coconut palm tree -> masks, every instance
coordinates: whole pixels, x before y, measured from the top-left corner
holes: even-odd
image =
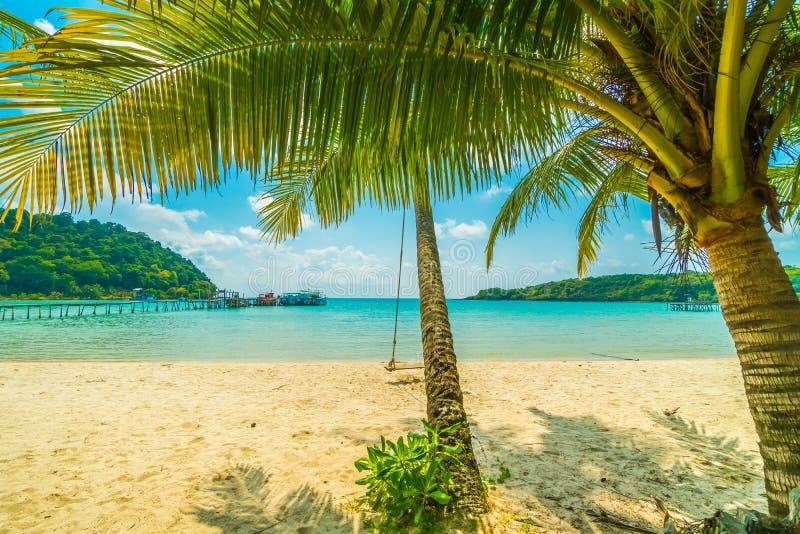
[[[420,315],[426,395],[426,415],[430,424],[445,427],[460,424],[456,430],[441,437],[447,445],[462,447],[457,455],[461,465],[450,465],[456,486],[455,501],[460,508],[475,513],[482,513],[488,509],[482,480],[472,446],[472,439],[463,400],[445,294],[430,197],[426,182],[420,181],[415,184],[420,189],[410,194],[415,214]],[[337,168],[342,152],[340,144],[318,157],[306,138],[298,142],[294,160],[278,162],[270,167],[265,179],[266,189],[261,197],[260,222],[264,235],[277,242],[296,236],[302,231],[305,214],[312,209],[324,226],[337,225],[350,217],[356,205],[356,191],[365,186],[364,180],[353,180],[349,175],[337,176]],[[388,167],[373,170],[373,181],[384,185],[371,185],[376,192],[387,186],[404,187],[404,181]],[[482,177],[469,169],[474,181],[480,184]],[[372,192],[369,197],[381,202],[385,197]],[[357,145],[349,153],[363,149]],[[367,164],[371,164],[368,158],[363,158]],[[414,171],[424,173],[424,168]]]
[[[497,236],[512,233],[522,219],[532,217],[549,206],[565,207],[580,194],[592,198],[579,226],[578,272],[583,275],[596,256],[603,232],[614,212],[626,211],[630,197],[650,201],[657,249],[661,249],[660,217],[673,228],[675,260],[684,267],[694,251],[707,257],[724,316],[740,357],[747,396],[760,440],[770,512],[777,515],[788,512],[788,491],[800,484],[800,305],[766,230],[764,220],[779,232],[784,224],[797,225],[798,185],[798,75],[799,58],[798,5],[791,1],[697,3],[693,2],[613,3],[573,0],[585,14],[583,47],[560,59],[559,71],[545,66],[560,85],[574,84],[590,106],[572,136],[565,138],[518,183],[502,207],[490,235],[487,262]],[[769,167],[781,151],[784,165]]]
[[[487,510],[486,498],[481,477],[472,447],[472,439],[463,400],[446,300],[429,191],[422,189],[413,193],[413,205],[415,214],[420,315],[426,395],[426,409],[428,421],[435,426],[449,427],[458,424],[456,430],[443,436],[442,441],[449,445],[461,447],[461,452],[456,454],[461,464],[450,466],[456,486],[455,495],[458,506],[471,512],[483,512]],[[261,224],[265,235],[278,242],[301,233],[306,211],[312,208],[325,225],[338,224],[348,218],[354,205],[354,192],[357,187],[363,187],[363,182],[337,176],[336,168],[341,152],[339,147],[318,159],[306,146],[307,140],[301,143],[305,148],[297,151],[295,161],[285,161],[272,166],[266,179],[267,189],[262,195]],[[402,186],[403,180],[387,169],[380,173],[376,168],[374,175]],[[419,187],[425,188],[425,182],[420,182]]]
[[[584,165],[563,167],[552,157],[549,174],[539,169],[541,195],[526,195],[523,184],[511,197],[496,232],[512,232],[522,213],[534,211],[539,199],[562,202],[576,178],[608,193],[597,198],[622,202],[626,191],[651,199],[655,214],[665,214],[681,236],[707,252],[723,311],[740,356],[748,398],[761,442],[770,512],[785,512],[788,489],[800,485],[800,357],[800,306],[764,227],[762,216],[777,230],[789,214],[781,204],[798,181],[795,173],[782,193],[768,167],[775,152],[797,140],[798,7],[790,0],[723,1],[661,0],[630,2],[589,0],[396,2],[356,1],[221,2],[226,9],[203,0],[129,11],[125,2],[113,3],[120,11],[71,10],[66,17],[77,21],[52,38],[36,40],[2,58],[11,63],[0,82],[0,106],[56,108],[60,110],[0,120],[0,194],[8,203],[52,211],[59,202],[94,205],[105,190],[116,196],[118,172],[125,192],[142,194],[156,178],[162,191],[218,186],[231,166],[257,173],[270,163],[296,160],[298,139],[312,137],[318,158],[334,146],[339,154],[332,191],[353,191],[327,221],[331,224],[364,201],[409,206],[416,192],[428,188],[433,201],[475,187],[469,168],[507,167],[520,156],[535,160],[554,145],[599,146],[598,151],[568,152]],[[570,111],[585,120],[572,137],[542,125]],[[599,204],[593,211],[599,222],[615,205]],[[599,234],[592,229],[585,242],[599,244]],[[354,188],[338,187],[338,180],[352,180]]]
[[[451,466],[454,481],[457,485],[456,500],[462,508],[474,512],[487,512],[486,494],[472,447],[472,439],[463,400],[445,295],[432,211],[429,205],[422,200],[414,202],[416,228],[418,280],[420,302],[420,321],[422,337],[427,414],[428,420],[443,427],[460,424],[451,434],[442,438],[447,444],[461,447],[461,452],[457,455],[461,465]]]

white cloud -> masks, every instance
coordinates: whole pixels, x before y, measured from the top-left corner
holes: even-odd
[[[201,268],[207,274],[209,274],[212,281],[217,281],[218,284],[221,279],[216,275],[212,274],[212,271],[217,271],[224,272],[228,267],[225,262],[218,259],[211,255],[205,254],[194,258],[193,262]],[[223,283],[222,285],[229,287],[233,287],[229,284]]]
[[[372,291],[386,291],[395,276],[384,274],[391,270],[376,256],[363,251],[352,245],[296,250],[288,245],[273,245],[261,240],[261,230],[253,226],[240,226],[234,232],[202,227],[202,218],[207,215],[199,210],[174,210],[158,204],[144,203],[118,207],[119,215],[130,229],[144,232],[192,261],[220,287],[244,291],[248,296],[269,290],[288,291],[305,288],[320,288],[335,296],[367,295]],[[304,214],[304,228],[314,223]]]
[[[481,194],[481,198],[486,200],[491,199],[500,194],[510,193],[511,188],[506,186],[500,185],[493,185],[488,189]]]
[[[629,234],[625,234],[624,239],[626,241],[632,241],[635,239],[635,235],[632,233],[627,233]]]
[[[597,261],[597,266],[605,266],[613,268],[623,267],[628,265],[620,259],[614,257],[610,257],[602,260]]]
[[[50,35],[53,35],[57,31],[53,24],[47,20],[42,18],[39,18],[34,21],[33,25]]]
[[[193,209],[189,209],[191,210],[187,210],[179,212],[184,218],[190,221],[195,222],[200,218],[206,216],[206,213],[201,210]]]
[[[237,235],[214,229],[197,229],[192,227],[207,215],[204,211],[193,209],[182,211],[169,208],[162,205],[147,202],[139,203],[117,203],[114,212],[114,220],[122,223],[130,230],[144,232],[155,240],[193,261],[200,269],[205,271],[216,283],[232,288],[231,280],[225,275],[230,267],[228,262],[233,253],[240,255],[242,251],[246,251],[248,247]]]
[[[447,230],[455,225],[455,219],[448,219],[443,223],[434,223],[434,227],[435,233],[437,238],[442,238],[446,236]]]
[[[315,226],[315,222],[312,215],[308,213],[302,213],[301,215],[301,219],[302,227],[305,229]]]
[[[261,240],[262,231],[252,226],[244,226],[239,228],[239,233],[249,238],[257,240]]]
[[[122,217],[126,226],[131,230],[145,233],[149,236],[199,264],[203,264],[203,258],[209,257],[209,251],[218,251],[234,248],[240,249],[246,246],[236,235],[209,229],[200,231],[191,227],[190,223],[196,223],[207,214],[203,211],[194,209],[182,211],[174,210],[161,205],[144,202],[140,204],[118,204],[116,209],[117,215]]]
[[[443,223],[434,223],[435,232],[438,238],[451,237],[470,240],[484,238],[488,232],[488,227],[484,221],[480,220],[474,220],[470,223],[463,222],[458,224],[454,219],[448,219]]]
[[[486,223],[481,220],[476,220],[471,223],[461,223],[448,230],[453,237],[461,239],[477,239],[485,237],[487,235],[488,229]]]
[[[645,233],[649,235],[653,235],[652,219],[642,219],[641,222],[642,227]]]
[[[567,260],[562,258],[526,263],[519,271],[528,271],[531,275],[531,281],[527,285],[543,283],[548,281],[576,277],[575,262],[571,260]],[[513,287],[522,287],[522,285],[517,285]]]
[[[145,202],[141,203],[135,203],[130,205],[138,222],[147,229],[153,230],[188,231],[189,226],[187,221],[195,222],[206,214],[202,211],[194,209],[183,211],[173,210],[162,205]],[[118,204],[119,207],[123,206]]]
[[[320,249],[309,248],[304,251],[305,256],[306,256],[316,263],[327,264],[332,266],[336,264],[345,265],[370,265],[378,262],[378,258],[373,255],[364,253],[363,251],[356,249],[353,245],[349,245],[343,248],[336,246],[330,246]]]
[[[271,204],[273,200],[272,196],[266,195],[256,196],[254,195],[247,198],[252,210],[258,215],[261,209]]]
[[[186,254],[200,253],[207,250],[221,250],[233,248],[244,248],[245,245],[238,236],[217,231],[210,230],[206,230],[202,232],[196,232],[192,231],[188,233],[175,232],[163,228],[160,232],[164,239],[177,248],[179,252]]]
[[[386,264],[377,256],[363,251],[352,245],[342,246],[332,246],[295,251],[290,247],[278,247],[269,256],[262,256],[261,262],[246,275],[250,288],[249,293],[258,293],[270,290],[279,290],[288,291],[307,288],[318,288],[335,297],[364,295],[375,296],[389,296],[396,286],[396,270]]]
[[[776,249],[781,252],[785,252],[797,250],[800,246],[800,225],[793,225],[786,223],[783,228],[783,232],[772,231],[770,234]]]
[[[296,248],[298,241],[275,245],[260,238],[261,231],[246,212],[234,222],[210,222],[213,214],[197,209],[175,209],[163,204],[146,200],[140,203],[137,197],[126,194],[124,199],[119,199],[113,207],[108,197],[91,213],[84,216],[118,223],[135,232],[142,232],[190,260],[201,270],[207,274],[218,287],[241,291],[250,296],[266,291],[286,292],[309,288],[319,288],[333,297],[387,297],[395,295],[397,280],[397,268],[393,257],[385,260],[358,245],[340,243],[336,246],[313,246],[303,249]],[[404,296],[416,295],[416,280],[413,267],[404,270]],[[303,229],[317,225],[310,214],[302,214]],[[263,200],[256,196],[244,196],[254,210]]]

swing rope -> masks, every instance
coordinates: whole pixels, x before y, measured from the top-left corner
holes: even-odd
[[[397,341],[397,333],[399,314],[399,303],[401,286],[401,282],[403,259],[404,239],[405,227],[406,209],[404,205],[401,229],[401,238],[399,260],[398,274],[396,300],[394,330],[392,352],[392,357],[386,368],[390,371],[394,371],[396,368],[395,354]]]

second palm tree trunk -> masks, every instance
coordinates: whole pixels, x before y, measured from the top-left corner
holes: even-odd
[[[452,466],[453,480],[459,486],[456,492],[456,507],[474,513],[486,513],[488,507],[482,481],[472,446],[471,435],[464,407],[445,296],[432,212],[429,205],[417,201],[415,205],[417,244],[418,278],[420,301],[421,323],[428,420],[433,425],[440,423],[443,428],[461,422],[460,428],[442,440],[449,445],[462,447],[462,452],[458,456],[463,465]]]
[[[770,513],[780,518],[789,512],[789,491],[800,486],[800,303],[761,220],[757,219],[750,226],[716,242],[707,249],[722,312],[734,341],[741,364],[747,397],[760,441],[760,448],[764,463],[765,482]]]

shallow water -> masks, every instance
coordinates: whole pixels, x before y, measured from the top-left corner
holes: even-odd
[[[1,321],[0,326],[0,359],[100,359],[147,360],[256,361],[386,361],[391,356],[395,301],[391,299],[330,299],[327,307],[266,307],[239,309],[143,313],[58,319]],[[736,354],[720,312],[669,312],[666,304],[634,303],[514,302],[452,300],[448,302],[457,354],[461,360],[544,360],[697,357],[730,357]],[[400,303],[397,350],[397,360],[421,359],[418,300],[405,298]]]

